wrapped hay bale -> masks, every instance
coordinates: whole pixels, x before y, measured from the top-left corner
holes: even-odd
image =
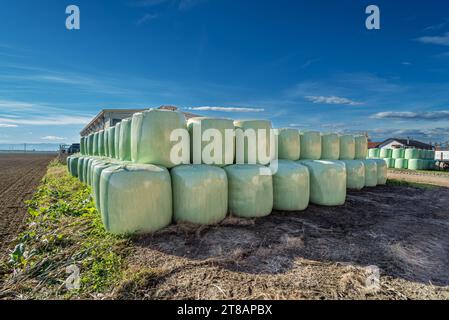
[[[321,155],[321,159],[326,160],[338,160],[340,156],[340,139],[338,135],[339,134],[331,133],[323,133],[321,136],[321,144],[322,148]]]
[[[96,131],[93,135],[93,156],[98,156],[99,154],[98,145],[100,144],[98,143],[99,133],[97,132]]]
[[[366,159],[368,160],[364,160],[365,170],[365,187],[373,187],[377,186],[378,180],[377,168],[377,164],[376,159]]]
[[[380,152],[379,157],[383,159],[387,158],[391,158],[392,156],[392,150],[390,149],[389,149],[384,148],[380,149]]]
[[[368,157],[371,159],[379,158],[380,154],[380,149],[376,148],[371,148],[373,149],[369,149],[369,152]]]
[[[312,131],[300,132],[300,159],[305,160],[316,160],[321,159],[321,153],[322,149],[321,144],[322,144],[320,132]]]
[[[420,153],[418,149],[405,149],[405,159],[409,160],[412,159],[419,159]]]
[[[388,169],[386,162],[382,159],[375,159],[377,166],[377,185],[385,185],[387,181]]]
[[[271,147],[275,148],[275,145],[271,146],[271,140],[270,135],[272,127],[271,122],[267,120],[243,120],[239,121],[234,121],[234,125],[236,130],[236,163],[241,164],[261,164],[266,165],[272,160],[273,156],[272,154],[276,150],[271,150]]]
[[[411,170],[421,170],[423,166],[423,160],[419,159],[408,159],[408,169]]]
[[[69,167],[69,170],[70,174],[74,177],[78,177],[78,163],[79,157],[73,156],[70,157],[70,162],[68,163]]]
[[[109,157],[109,128],[108,128],[104,130],[104,153],[105,157]]]
[[[83,175],[82,177],[83,171],[83,164],[85,157],[79,157],[78,159],[77,168],[78,180],[79,178],[80,182],[83,182]]]
[[[299,160],[300,156],[300,135],[298,130],[289,128],[278,129],[278,159],[290,160],[294,161]]]
[[[83,177],[84,181],[82,181],[88,185],[90,185],[91,179],[90,180],[89,170],[91,162],[96,158],[90,157],[87,159],[85,159],[85,161],[83,165]]]
[[[85,139],[86,139],[85,137],[81,137],[80,140],[80,153],[81,155],[85,155]]]
[[[355,156],[355,141],[354,136],[350,135],[344,135],[340,136],[340,160],[354,160]]]
[[[185,130],[188,138],[184,114],[180,112],[164,110],[151,109],[140,113],[133,114],[131,129],[131,153],[133,162],[142,163],[149,163],[157,165],[161,165],[167,168],[171,168],[179,164],[171,160],[171,153],[174,146],[182,143],[182,156],[181,154],[182,163],[188,163],[190,159],[190,143],[189,139],[183,139],[182,142],[175,141],[171,141],[171,136],[174,130],[180,131]]]
[[[365,185],[365,166],[363,160],[342,160],[346,167],[346,171],[347,179],[346,181],[347,189],[362,190]]]
[[[221,168],[215,166],[205,165],[182,165],[176,167],[171,170],[172,185],[173,191],[173,213],[175,222],[188,222],[196,224],[206,225],[218,223],[225,218],[228,210],[228,186],[226,172]]]
[[[403,159],[405,155],[405,150],[401,148],[397,148],[399,149],[393,149],[392,152],[392,158],[395,159]]]
[[[123,161],[131,161],[131,119],[124,119],[121,123],[120,129],[119,142],[119,159]]]
[[[102,214],[100,205],[101,201],[100,199],[101,195],[100,191],[101,173],[102,173],[104,169],[109,168],[115,166],[115,167],[119,167],[119,165],[115,163],[112,163],[108,161],[105,161],[101,162],[97,162],[92,168],[92,187],[94,200],[97,211],[101,213]],[[104,217],[102,215],[102,221],[105,221]]]
[[[167,169],[158,166],[150,165],[124,165],[122,166],[112,166],[103,170],[100,177],[100,209],[102,213],[103,222],[107,231],[116,234],[128,234],[154,232],[163,228],[170,224],[172,219],[172,195],[170,174]]]
[[[108,134],[109,154],[109,158],[116,158],[115,143],[115,127],[110,127],[108,130],[109,136]]]
[[[93,134],[89,134],[87,138],[87,145],[88,147],[86,151],[87,151],[87,155],[93,155],[93,136],[94,138]]]
[[[336,206],[345,204],[346,194],[346,178],[347,180],[345,164],[340,161],[310,160],[298,161],[309,169],[310,179],[310,202],[318,205],[329,206]]]
[[[120,140],[121,122],[120,122],[116,124],[114,134],[114,155],[115,155],[114,157],[115,159],[119,159],[119,152]]]
[[[388,168],[394,168],[395,164],[395,159],[391,158],[384,158],[386,159],[382,159],[386,162]]]
[[[273,190],[272,175],[261,175],[260,170],[265,168],[260,165],[237,165],[224,166],[228,179],[228,202],[229,212],[236,216],[247,218],[255,218],[269,215],[271,213],[273,206]]]
[[[190,136],[191,161],[195,164],[202,164],[215,165],[221,167],[234,163],[235,149],[234,124],[233,120],[220,118],[198,117],[188,119],[187,126]],[[227,136],[226,132],[232,133],[232,136]],[[207,158],[203,158],[204,154]]]
[[[397,158],[399,159],[395,159],[395,163],[394,168],[399,169],[407,169],[407,160],[403,158]]]
[[[363,160],[366,159],[368,152],[368,141],[367,137],[363,135],[359,135],[354,137],[355,141],[355,159]]]
[[[98,133],[98,155],[101,156],[105,156],[104,139],[104,130],[100,130]]]
[[[278,160],[278,170],[273,176],[273,206],[275,210],[290,211],[300,211],[304,210],[308,207],[310,196],[309,173],[308,168],[296,162],[288,160]]]

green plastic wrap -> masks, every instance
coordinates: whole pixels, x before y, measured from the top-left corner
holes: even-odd
[[[350,135],[343,135],[341,136],[340,137],[340,159],[343,160],[354,160],[355,156],[355,140],[354,136]]]
[[[131,132],[131,153],[133,162],[142,163],[149,163],[157,165],[161,165],[167,168],[171,168],[179,164],[172,161],[171,154],[173,147],[182,143],[184,154],[181,155],[182,161],[189,163],[190,157],[190,142],[188,138],[181,141],[171,141],[170,137],[175,129],[185,129],[187,133],[184,113],[179,112],[154,109],[150,110],[134,114],[132,119]]]
[[[87,137],[87,155],[93,155],[93,134],[89,134]]]
[[[234,133],[234,125],[233,120],[218,118],[196,117],[188,120],[187,125],[190,137],[191,162],[195,164],[207,164],[222,167],[226,165],[233,164],[235,153],[235,138],[232,136],[226,139],[226,131]],[[221,154],[215,154],[215,148],[211,149],[211,147],[216,145]],[[206,130],[213,136],[211,137],[205,137],[203,135]],[[215,141],[215,134],[219,133],[222,139]],[[203,159],[203,153],[211,159]],[[209,138],[211,139],[208,141],[203,141],[203,139]],[[195,146],[194,139],[197,143]]]
[[[123,119],[120,126],[119,145],[119,159],[123,161],[131,161],[131,119]]]
[[[121,126],[121,122],[120,122],[116,124],[114,133],[115,137],[114,138],[114,151],[115,149],[114,156],[115,159],[119,159],[119,155],[120,139]]]
[[[388,158],[392,158],[392,150],[390,149],[383,148],[379,150],[381,151],[380,152],[379,157],[383,159]]]
[[[366,159],[368,152],[368,141],[367,137],[363,135],[359,135],[354,137],[355,141],[355,159],[362,160]]]
[[[360,190],[364,188],[365,184],[365,166],[363,160],[342,160],[346,167],[346,174],[347,178],[346,183],[348,189]]]
[[[104,130],[104,147],[105,151],[104,152],[106,157],[108,157],[110,156],[109,151],[109,130],[110,130],[109,128]]]
[[[320,132],[312,131],[300,132],[300,159],[305,160],[316,160],[321,159],[321,149],[322,151],[321,142],[321,136]]]
[[[74,157],[72,156],[69,163],[70,169],[69,171],[72,176],[74,177],[78,177],[78,157]]]
[[[99,141],[99,133],[97,132],[96,131],[93,135],[93,156],[98,156],[99,154],[99,150],[98,148],[99,144],[98,139]]]
[[[428,160],[428,170],[435,170],[436,168],[435,161],[433,160]]]
[[[341,161],[309,160],[305,160],[297,162],[305,166],[309,169],[310,179],[310,202],[318,205],[329,206],[336,206],[345,204],[346,194],[346,180],[347,180],[345,164]]]
[[[411,170],[419,170],[423,169],[423,160],[419,159],[408,159],[408,169]]]
[[[85,159],[83,166],[83,175],[84,183],[90,185],[90,178],[89,171],[90,163],[95,159],[92,157],[88,157],[90,158]]]
[[[122,235],[124,234],[145,233],[154,232],[168,226],[172,220],[172,195],[170,174],[167,169],[158,166],[150,165],[124,165],[122,166],[113,166],[105,169],[101,172],[100,183],[100,208],[105,229],[109,232]]]
[[[182,165],[171,169],[171,173],[173,193],[173,213],[175,222],[188,222],[203,225],[208,225],[217,223],[224,219],[228,211],[228,186],[226,172],[221,168],[209,165]]]
[[[300,135],[298,130],[289,128],[282,128],[278,130],[278,159],[290,160],[295,161],[300,159]]]
[[[375,159],[377,166],[377,185],[385,185],[387,181],[388,169],[386,162],[382,159]]]
[[[278,160],[278,170],[273,176],[273,207],[275,210],[288,211],[300,211],[305,210],[308,206],[310,197],[309,172],[307,167],[295,162],[288,160]]]
[[[80,140],[80,153],[81,155],[85,155],[85,137],[81,137]]]
[[[77,168],[78,178],[81,182],[84,182],[83,171],[84,173],[84,162],[87,157],[79,157],[78,160]]]
[[[267,120],[242,120],[240,121],[234,121],[234,125],[236,130],[236,163],[242,164],[242,160],[246,164],[268,164],[271,160],[273,158],[271,154],[271,146],[270,131],[272,128],[271,122]],[[248,133],[247,130],[253,130],[256,137],[255,143],[250,145],[247,138],[239,139],[239,134],[241,131],[236,129],[241,129],[244,133]],[[265,130],[266,135],[258,135],[259,129]],[[239,141],[243,141],[244,139],[243,147],[239,147]],[[243,150],[244,154],[241,160],[239,156]],[[259,144],[261,144],[264,150],[259,150]],[[253,155],[255,162],[251,161]],[[259,143],[261,138],[266,138],[263,140]],[[273,149],[277,146],[273,145]],[[263,154],[261,159],[260,154]]]
[[[376,148],[371,148],[373,149],[369,149],[369,153],[368,157],[371,159],[379,158],[380,154],[380,149]]]
[[[377,166],[377,159],[368,159],[363,161],[365,166],[365,187],[373,187],[377,186],[378,181]]]
[[[405,150],[401,148],[397,148],[399,149],[393,149],[392,152],[392,158],[395,159],[403,159],[405,155]]]
[[[101,195],[100,191],[101,173],[102,173],[104,169],[114,166],[118,167],[118,165],[116,164],[111,163],[107,161],[102,161],[104,162],[98,162],[93,166],[92,171],[92,186],[93,194],[95,205],[98,211],[102,214],[101,211],[101,207],[100,205],[101,201],[100,199]],[[102,220],[104,221],[103,217]]]
[[[104,139],[104,130],[100,130],[98,133],[98,155],[101,156],[105,156]]]
[[[258,165],[231,165],[224,167],[227,174],[228,180],[228,200],[229,212],[236,216],[247,218],[252,218],[266,216],[271,213],[273,206],[273,190],[272,175],[261,175],[260,170],[265,167]]]
[[[405,159],[409,160],[412,159],[419,159],[420,153],[421,152],[417,149],[405,149]]]
[[[115,158],[115,127],[110,127],[108,132],[109,134],[108,138],[109,150],[109,158]]]
[[[395,159],[391,158],[385,158],[383,159],[387,165],[388,168],[394,168],[395,164]]]
[[[321,136],[321,144],[322,148],[321,155],[321,159],[326,160],[338,160],[340,157],[340,139],[338,135],[339,134],[331,133],[323,133]]]

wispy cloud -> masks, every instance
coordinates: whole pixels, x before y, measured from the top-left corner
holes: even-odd
[[[439,30],[443,28],[447,25],[449,24],[449,19],[444,19],[446,20],[441,23],[429,26],[425,28],[424,27],[424,31],[432,31]]]
[[[417,112],[380,112],[373,115],[372,118],[377,119],[382,119],[405,120],[449,120],[449,111],[444,110],[444,111]]]
[[[159,16],[156,14],[145,14],[144,16],[139,19],[136,23],[138,25],[142,25],[147,23],[151,21],[152,20],[156,19]]]
[[[50,126],[76,125],[84,125],[88,123],[92,118],[92,116],[81,116],[63,115],[41,116],[24,115],[23,117],[10,117],[0,116],[0,122],[4,124],[17,126],[20,125],[32,125],[41,126],[45,125]]]
[[[200,107],[192,107],[188,108],[189,110],[200,111],[210,111],[231,112],[240,112],[244,113],[253,112],[262,112],[265,110],[262,108],[251,108],[233,107],[229,107],[209,106],[202,106]]]
[[[13,128],[18,127],[18,125],[12,124],[10,124],[0,123],[0,128]]]
[[[312,102],[316,104],[328,104],[341,105],[345,105],[354,106],[361,105],[364,103],[354,101],[350,99],[341,97],[333,96],[305,96],[305,99]]]
[[[45,136],[41,138],[42,140],[53,141],[61,141],[66,139],[63,137],[48,135],[50,136]]]
[[[429,44],[434,44],[438,45],[449,46],[449,32],[447,32],[442,35],[438,36],[425,36],[417,38],[416,40],[422,43]]]

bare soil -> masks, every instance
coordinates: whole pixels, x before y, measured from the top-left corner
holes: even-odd
[[[430,172],[417,172],[410,170],[399,171],[395,171],[389,170],[388,174],[388,178],[397,180],[401,181],[405,181],[415,183],[419,183],[435,185],[449,187],[449,174],[443,174],[436,172],[428,171]]]
[[[134,252],[129,259],[129,279],[113,292],[113,298],[126,299],[351,299],[449,299],[449,188],[421,188],[398,186],[381,186],[357,192],[349,192],[346,204],[340,207],[323,207],[312,205],[304,212],[288,213],[276,212],[265,218],[254,220],[228,218],[221,225],[201,228],[185,225],[173,226],[151,236],[144,236],[134,239]],[[380,271],[380,286],[371,286],[375,268]]]
[[[55,158],[55,154],[14,154],[0,153],[0,259],[7,253],[11,242],[14,241],[23,226],[26,216],[26,210],[24,202],[32,197],[33,193],[47,170],[47,167],[50,161]]]

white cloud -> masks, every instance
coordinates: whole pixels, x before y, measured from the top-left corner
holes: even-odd
[[[148,22],[157,18],[159,16],[156,14],[145,14],[144,16],[139,19],[136,23],[138,25],[142,25]]]
[[[449,120],[449,110],[442,111],[418,112],[380,112],[375,114],[370,118],[378,119],[382,119],[405,120]]]
[[[0,123],[0,128],[11,128],[18,127],[18,125],[12,124],[8,124]]]
[[[209,106],[203,106],[201,107],[194,107],[188,108],[189,110],[202,111],[211,111],[230,112],[243,112],[241,113],[248,112],[262,112],[265,110],[262,108],[249,108],[233,107],[229,107]]]
[[[63,137],[61,137],[49,135],[50,136],[45,136],[41,138],[42,140],[55,141],[61,141],[66,139]]]
[[[361,105],[364,103],[354,101],[346,98],[334,96],[305,96],[305,100],[306,99],[316,104],[325,104],[346,105],[355,106],[357,105]]]
[[[29,116],[20,118],[14,117],[16,118],[0,117],[0,122],[11,125],[37,125],[35,126],[44,125],[52,126],[71,125],[85,125],[91,121],[92,117],[84,116],[57,115],[51,117],[45,116]]]
[[[449,32],[446,32],[446,33],[440,36],[425,36],[415,39],[418,41],[422,43],[429,44],[435,44],[440,45],[449,46]]]

